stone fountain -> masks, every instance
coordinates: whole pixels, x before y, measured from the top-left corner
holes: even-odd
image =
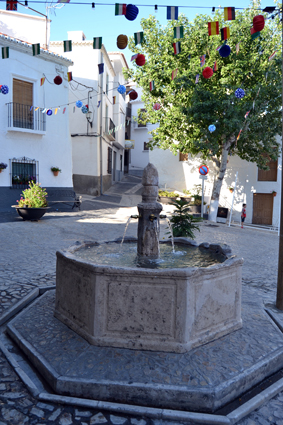
[[[97,264],[79,259],[75,252],[86,246],[99,245],[98,243],[82,243],[63,252],[57,252],[56,295],[55,316],[91,344],[98,346],[123,347],[138,350],[146,350],[182,353],[242,327],[241,312],[241,278],[242,260],[232,257],[221,263],[208,267],[174,268],[153,270],[133,267],[117,267]],[[138,206],[138,228],[137,251],[140,257],[158,258],[159,253],[159,222],[162,205],[157,202],[158,190],[158,173],[153,164],[148,164],[144,171],[142,182],[143,186],[142,201]],[[201,244],[208,250],[222,250],[219,245]],[[182,238],[182,244],[192,244],[190,240]]]

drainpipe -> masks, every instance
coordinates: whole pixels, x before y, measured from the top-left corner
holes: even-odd
[[[100,112],[100,195],[104,194],[103,193],[103,161],[102,150],[103,138],[102,134],[103,130],[103,121],[102,123],[103,117],[103,74],[102,72],[100,82],[101,88],[100,86],[101,91],[101,95]],[[101,62],[99,63],[103,63],[103,54],[101,49]]]

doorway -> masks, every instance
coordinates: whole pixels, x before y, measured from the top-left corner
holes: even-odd
[[[274,198],[273,194],[268,194],[254,193],[253,196],[253,215],[252,222],[253,224],[272,225],[273,209],[273,198]]]
[[[116,168],[117,154],[114,150],[113,152],[113,165],[112,180],[114,183],[116,180]]]

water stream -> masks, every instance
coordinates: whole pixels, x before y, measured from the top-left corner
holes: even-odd
[[[158,258],[160,255],[160,251],[159,236],[159,232],[160,228],[159,230],[158,220],[154,220],[153,223],[155,233],[158,246]]]
[[[169,228],[171,235],[172,248],[172,252],[175,253],[174,239],[172,226],[170,221],[171,220],[167,218],[167,220]]]
[[[121,244],[120,246],[122,247],[125,237],[127,229],[130,223],[132,217],[130,216],[127,221],[125,227],[124,233],[122,239]]]

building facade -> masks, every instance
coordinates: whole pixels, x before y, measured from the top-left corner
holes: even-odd
[[[127,107],[126,96],[119,93],[116,88],[126,83],[122,71],[123,67],[128,67],[125,57],[122,53],[108,53],[103,45],[98,49],[93,49],[93,40],[86,40],[83,31],[70,31],[67,38],[72,41],[72,51],[65,54],[75,63],[70,69],[73,79],[70,83],[69,100],[72,111],[70,115],[70,131],[72,140],[73,156],[73,181],[76,192],[94,195],[102,194],[114,183],[122,178],[124,171],[125,132]],[[63,42],[50,42],[51,49],[60,54],[63,50]],[[81,107],[77,107],[79,101],[88,108],[88,112],[83,115]],[[99,72],[99,67],[103,67],[103,72]]]
[[[33,56],[32,44],[15,38],[10,34],[6,35],[0,34],[0,50],[4,49],[7,57],[1,60],[1,77],[2,92],[0,96],[0,107],[2,112],[0,118],[0,160],[9,166],[0,173],[1,210],[8,210],[18,200],[22,190],[26,188],[30,180],[38,182],[49,191],[62,191],[73,188],[72,177],[72,163],[71,140],[69,132],[68,90],[67,71],[72,62],[62,56],[51,53],[45,49],[40,48],[40,54]],[[55,178],[51,169],[55,165],[63,171]],[[63,82],[59,85],[55,84],[53,79],[59,75]],[[3,95],[3,86],[8,86],[8,93]],[[24,22],[29,21],[25,16]],[[33,17],[29,17],[32,23]]]

